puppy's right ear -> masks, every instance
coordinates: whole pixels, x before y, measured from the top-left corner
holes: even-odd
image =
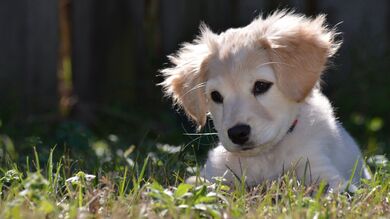
[[[206,121],[206,115],[208,111],[206,104],[205,85],[208,60],[209,60],[216,46],[215,34],[210,31],[205,25],[201,25],[201,35],[192,43],[185,43],[179,51],[174,55],[168,57],[173,64],[173,67],[168,68],[161,70],[161,72],[165,79],[160,85],[162,85],[165,93],[167,96],[171,96],[176,104],[184,109],[184,110],[189,117],[196,122],[198,126],[203,127]]]

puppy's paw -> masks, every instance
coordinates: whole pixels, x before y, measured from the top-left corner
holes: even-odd
[[[329,185],[329,191],[331,191],[339,193],[347,192],[348,193],[354,193],[358,190],[357,186],[347,181],[348,182],[343,181],[343,182],[338,181],[336,182],[330,182]]]
[[[210,183],[208,180],[202,177],[198,176],[192,176],[188,178],[184,181],[188,184],[197,185],[199,184]]]

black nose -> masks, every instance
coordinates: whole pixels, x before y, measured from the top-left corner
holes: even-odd
[[[243,145],[244,143],[248,141],[250,132],[250,126],[242,124],[238,125],[237,125],[229,129],[228,130],[228,135],[232,142],[239,145]]]

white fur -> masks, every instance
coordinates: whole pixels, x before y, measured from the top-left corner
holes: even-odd
[[[281,175],[283,171],[291,170],[293,166],[298,178],[307,182],[316,182],[323,179],[328,181],[330,187],[335,188],[347,182],[351,176],[353,167],[356,161],[359,161],[353,179],[353,183],[358,183],[360,177],[370,177],[365,169],[362,173],[363,167],[362,156],[355,142],[334,117],[332,108],[327,98],[317,90],[314,90],[304,103],[300,104],[298,122],[294,130],[290,133],[286,134],[282,140],[265,151],[250,155],[242,155],[229,152],[221,144],[209,152],[207,161],[201,173],[201,176],[211,181],[216,176],[224,176],[230,183],[235,180],[235,175],[241,177],[245,174],[247,185],[256,185],[266,180],[270,180],[275,179]],[[310,166],[306,173],[307,179],[302,178],[307,167],[307,161]]]
[[[357,166],[352,182],[358,184],[360,177],[370,177],[364,166],[361,153],[357,145],[336,119],[331,105],[326,97],[322,94],[318,85],[327,61],[337,50],[340,44],[334,38],[336,33],[324,24],[325,17],[321,15],[314,19],[306,18],[300,15],[283,11],[277,12],[264,19],[258,18],[244,28],[230,29],[218,35],[213,33],[205,26],[201,27],[201,36],[192,43],[184,44],[182,49],[172,57],[173,67],[162,70],[165,79],[162,84],[167,95],[172,96],[177,104],[183,107],[188,116],[201,126],[205,123],[206,113],[210,113],[219,137],[221,144],[209,152],[207,161],[200,175],[210,181],[215,177],[223,176],[231,183],[236,175],[240,177],[245,175],[247,185],[256,185],[266,180],[275,179],[287,170],[295,171],[298,178],[308,183],[326,179],[332,188],[345,186],[351,175],[355,162]],[[238,124],[248,124],[251,129],[248,142],[243,145],[234,144],[228,136],[228,130]],[[268,91],[259,95],[254,95],[252,91],[256,81],[264,81],[274,83]],[[212,91],[217,91],[223,96],[223,103],[214,103],[211,97]],[[288,131],[297,118],[298,122],[292,132]]]

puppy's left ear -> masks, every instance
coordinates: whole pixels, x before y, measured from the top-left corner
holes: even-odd
[[[210,59],[213,47],[215,47],[213,39],[216,35],[209,30],[205,25],[201,25],[201,35],[192,43],[187,43],[179,50],[177,54],[169,57],[174,66],[170,68],[163,69],[161,72],[165,79],[160,85],[162,85],[167,96],[171,96],[176,104],[183,108],[187,115],[196,122],[199,127],[204,126],[207,117],[206,115],[208,111],[206,104],[205,88],[206,76],[208,60]]]
[[[317,82],[325,68],[327,60],[337,51],[341,43],[335,40],[335,31],[328,28],[325,24],[325,16],[321,15],[313,19],[303,17],[287,12],[277,12],[264,20],[264,36],[261,40],[261,44],[267,50],[276,74],[278,85],[282,92],[293,100],[299,102],[303,100],[311,91]]]

